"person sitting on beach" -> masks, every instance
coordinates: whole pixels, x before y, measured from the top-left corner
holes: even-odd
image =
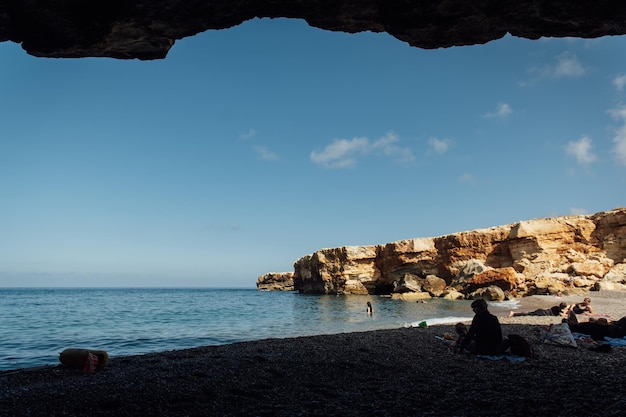
[[[455,353],[459,351],[460,347],[467,335],[468,331],[467,326],[463,323],[460,322],[455,325],[455,331],[457,334],[457,339],[453,342],[452,347],[452,348]]]
[[[554,306],[548,309],[539,309],[529,312],[522,312],[516,313],[511,311],[508,316],[509,318],[513,317],[524,316],[564,316],[566,315],[565,311],[568,306],[566,303],[562,302],[558,306]]]
[[[471,353],[482,355],[496,355],[501,353],[502,341],[502,333],[500,324],[497,317],[489,312],[487,302],[483,299],[478,299],[472,302],[471,307],[475,314],[468,332],[461,344],[459,351],[461,352],[469,346],[472,341],[474,341],[474,346]]]
[[[570,311],[567,318],[563,319],[563,322],[567,323],[571,331],[574,332],[588,335],[595,340],[601,340],[605,337],[620,338],[626,337],[626,316],[616,321],[610,321],[604,318],[593,319],[593,318],[586,322],[579,322],[576,315],[573,310]]]
[[[590,298],[585,297],[582,303],[577,303],[571,306],[570,310],[574,312],[576,314],[593,314],[593,311],[590,305],[592,303],[591,302]]]

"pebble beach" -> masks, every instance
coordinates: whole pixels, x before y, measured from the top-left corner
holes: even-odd
[[[531,342],[536,356],[520,362],[479,358],[472,355],[453,353],[442,336],[454,333],[453,325],[407,328],[282,339],[273,339],[113,358],[97,373],[85,375],[80,370],[57,366],[0,372],[0,416],[368,416],[573,416],[622,416],[626,407],[626,347],[614,347],[608,352],[593,351],[587,346],[572,348],[542,343],[541,329],[562,319],[558,317],[523,316],[511,318],[499,317],[504,335],[519,334]],[[595,314],[615,319],[626,316],[626,292],[590,292]],[[582,301],[582,294],[561,297],[534,296],[523,299],[519,311],[528,311],[565,302],[570,303]]]

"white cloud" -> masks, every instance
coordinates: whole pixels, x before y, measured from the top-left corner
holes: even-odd
[[[373,149],[378,148],[386,149],[387,148],[394,145],[392,145],[392,144],[399,141],[399,137],[393,133],[389,131],[386,135],[373,142],[372,147]]]
[[[571,207],[570,212],[572,215],[584,215],[588,214],[588,211],[586,209],[580,208],[572,208]]]
[[[428,142],[429,146],[429,152],[431,152],[439,154],[443,154],[447,152],[450,148],[452,143],[449,139],[444,139],[430,138]]]
[[[465,183],[472,185],[476,185],[477,183],[476,179],[475,178],[472,174],[466,173],[464,173],[459,177],[459,181]]]
[[[566,147],[566,153],[575,157],[579,163],[584,164],[588,164],[593,162],[597,159],[596,155],[592,153],[592,139],[587,136],[583,136],[577,141],[573,141],[568,143]]]
[[[258,159],[270,161],[274,160],[278,160],[279,158],[277,154],[268,150],[267,148],[260,146],[255,146],[254,149],[257,155]]]
[[[494,112],[490,112],[485,115],[488,118],[504,118],[508,116],[512,113],[512,110],[509,104],[505,103],[498,103],[496,110]]]
[[[622,92],[623,91],[625,86],[626,86],[626,74],[622,74],[615,77],[612,82],[613,84],[616,88],[618,92]]]
[[[246,140],[250,139],[255,136],[256,136],[256,132],[257,133],[255,129],[249,129],[248,131],[240,135],[240,138]]]
[[[576,55],[568,53],[563,53],[557,57],[557,63],[554,69],[554,77],[560,78],[563,77],[569,77],[576,78],[585,75],[586,69],[582,65],[578,59]]]
[[[409,148],[402,148],[395,145],[399,140],[398,136],[390,132],[384,136],[372,142],[366,137],[359,137],[351,139],[337,139],[331,144],[326,146],[323,151],[319,152],[315,151],[311,152],[310,157],[312,162],[331,168],[347,168],[356,165],[358,158],[364,155],[377,151],[386,156],[393,157],[399,161],[406,162],[414,160],[414,156]]]
[[[623,105],[617,108],[609,110],[609,112],[613,118],[617,120],[622,125],[616,128],[615,136],[612,141],[615,145],[613,151],[619,163],[626,166],[626,105]]]
[[[410,162],[415,160],[414,156],[412,152],[409,148],[404,148],[396,146],[395,143],[400,140],[398,136],[391,132],[388,132],[385,136],[381,137],[372,144],[372,149],[381,149],[384,155],[394,158],[401,162]]]
[[[331,144],[326,146],[322,152],[313,151],[310,155],[311,160],[315,163],[334,168],[344,168],[352,166],[356,164],[356,156],[366,152],[369,146],[369,140],[363,136],[359,138],[353,138],[352,140],[342,139],[337,139]]]
[[[538,74],[542,78],[576,78],[584,76],[587,70],[581,63],[576,55],[568,52],[564,52],[556,57],[556,62],[552,64],[548,64],[541,67],[533,69],[532,71]]]

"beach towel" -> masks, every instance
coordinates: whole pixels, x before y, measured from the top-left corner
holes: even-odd
[[[597,347],[598,346],[598,342],[593,339],[592,339],[590,335],[582,334],[583,333],[572,332],[572,336],[573,336],[576,342],[578,347],[587,348]]]
[[[566,323],[560,323],[558,324],[552,324],[547,328],[542,330],[542,335],[543,343],[555,345],[559,346],[572,347],[577,348],[577,343],[573,336],[568,324]]]
[[[604,336],[604,343],[613,346],[626,346],[626,337],[622,338],[614,338]]]
[[[98,366],[98,357],[90,352],[87,352],[87,354],[84,365],[83,369],[83,373],[88,374],[94,373],[96,370]]]
[[[527,359],[525,357],[514,355],[476,355],[476,357],[485,359],[494,360],[500,360],[505,359],[511,362],[523,362]]]

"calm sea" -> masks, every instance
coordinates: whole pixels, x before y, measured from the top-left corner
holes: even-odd
[[[58,363],[58,353],[69,346],[106,350],[111,357],[263,339],[362,331],[413,326],[424,320],[429,324],[452,322],[473,317],[468,301],[429,300],[425,303],[410,302],[375,296],[342,296],[306,295],[293,292],[260,292],[255,289],[82,289],[0,288],[0,370],[27,368]],[[366,301],[373,303],[374,314],[369,317],[366,313]],[[492,308],[508,311],[510,305],[494,306]]]

